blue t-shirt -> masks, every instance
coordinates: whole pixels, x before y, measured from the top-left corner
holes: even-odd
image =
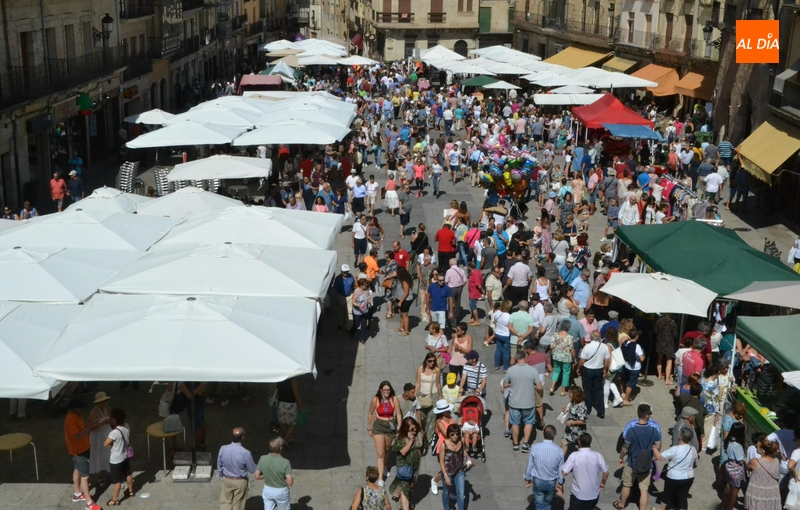
[[[431,300],[430,305],[430,310],[435,312],[448,310],[448,300],[452,295],[451,289],[446,285],[441,286],[437,283],[431,283],[429,286],[428,291]]]
[[[573,149],[574,156],[574,160],[577,161],[582,162],[584,157],[584,151],[583,147],[577,147]]]
[[[583,169],[584,173],[588,173],[588,170],[592,168],[595,165],[593,165],[591,156],[589,154],[585,154],[582,159],[581,162],[581,166]]]
[[[499,233],[495,232],[493,236],[496,241],[496,246],[498,255],[502,255],[506,253],[507,249],[507,243],[509,242],[508,235],[506,232]]]
[[[650,177],[647,172],[641,172],[637,178],[637,181],[640,188],[641,189],[646,192],[649,192]]]

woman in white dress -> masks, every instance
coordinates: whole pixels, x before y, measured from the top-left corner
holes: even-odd
[[[110,472],[110,450],[103,445],[105,441],[112,429],[110,422],[110,409],[108,403],[110,399],[105,392],[100,392],[96,393],[94,402],[95,406],[90,412],[87,427],[90,431],[89,437],[91,446],[90,457],[90,474],[98,474],[98,483],[106,486],[108,482],[107,477]]]
[[[399,210],[399,200],[397,192],[397,183],[394,178],[394,174],[390,172],[388,181],[385,186],[385,193],[384,204],[386,209],[394,216],[395,210]]]

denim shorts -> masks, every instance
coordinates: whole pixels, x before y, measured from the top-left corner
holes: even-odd
[[[534,425],[536,421],[536,415],[535,408],[521,409],[510,407],[509,424],[512,425],[519,425],[522,423],[526,425]]]
[[[74,464],[74,469],[78,471],[81,478],[86,478],[90,476],[90,464],[89,453],[87,450],[86,456],[82,455],[78,455],[72,456],[73,466]]]
[[[478,299],[474,299],[470,298],[469,301],[469,310],[471,311],[475,311],[477,308]]]
[[[630,388],[636,388],[640,371],[641,370],[631,370],[626,367],[624,369],[624,374],[627,379],[627,386]]]

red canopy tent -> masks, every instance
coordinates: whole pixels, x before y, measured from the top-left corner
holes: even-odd
[[[641,116],[625,106],[611,94],[607,92],[603,97],[591,104],[573,108],[573,116],[583,125],[591,129],[603,128],[602,124],[614,124],[643,125],[653,128],[653,122]]]

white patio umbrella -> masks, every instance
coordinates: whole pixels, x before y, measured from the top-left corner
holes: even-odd
[[[21,246],[28,248],[39,247],[54,247],[113,250],[146,250],[165,235],[172,228],[184,221],[179,219],[151,217],[124,213],[111,214],[94,211],[85,211],[79,208],[61,213],[48,215],[27,221],[24,226],[0,232],[0,249]]]
[[[345,111],[321,107],[317,105],[309,105],[305,107],[289,108],[278,107],[272,112],[266,115],[271,123],[278,123],[291,120],[302,121],[339,126],[350,129],[349,128],[356,113]]]
[[[168,125],[177,124],[187,121],[199,122],[209,125],[220,126],[230,128],[237,128],[248,129],[254,127],[264,120],[263,114],[251,112],[236,108],[232,105],[228,106],[215,106],[195,107],[186,112],[176,116],[168,122]]]
[[[301,49],[296,49],[288,48],[280,50],[270,51],[267,58],[293,57],[304,52],[305,51]]]
[[[137,211],[140,205],[152,200],[152,198],[130,193],[126,193],[113,188],[105,187],[96,189],[88,196],[84,199],[69,205],[64,211],[70,211],[79,208],[88,211],[106,212],[110,215],[118,212],[133,213]]]
[[[287,118],[274,124],[251,131],[240,136],[233,141],[233,146],[242,146],[268,144],[297,144],[324,145],[336,142],[341,140],[351,132],[350,128],[339,125],[317,123],[305,120],[298,120],[291,118]]]
[[[21,398],[47,400],[58,391],[62,384],[53,378],[33,376],[32,366],[45,351],[50,348],[62,331],[83,307],[79,305],[54,305],[4,302],[0,304],[0,398]]]
[[[226,108],[235,111],[245,111],[259,116],[264,113],[263,109],[259,108],[258,104],[253,104],[251,99],[241,96],[232,95],[234,96],[221,96],[218,98],[198,104],[195,108]]]
[[[155,246],[147,256],[131,264],[100,288],[105,293],[138,294],[242,296],[324,298],[335,272],[337,255],[334,251],[293,247],[227,243],[215,244],[204,243],[198,247],[188,247],[177,245]]]
[[[174,115],[157,108],[144,112],[124,117],[123,121],[128,123],[135,124],[160,125],[165,125],[168,121],[174,117]]]
[[[246,206],[198,214],[191,217],[184,223],[170,231],[169,235],[160,241],[159,246],[179,244],[189,244],[194,246],[204,243],[238,243],[261,244],[273,246],[301,247],[327,250],[331,248],[343,222],[341,215],[251,206]]]
[[[800,309],[800,282],[792,281],[760,281],[754,282],[740,290],[725,296],[726,298],[734,300],[742,301]]]
[[[285,76],[290,78],[294,78],[294,69],[290,66],[284,62],[277,62],[269,74],[281,74]]]
[[[520,89],[520,87],[501,80],[496,81],[496,82],[483,86],[484,89],[503,89],[507,90],[512,89]]]
[[[437,45],[432,48],[421,50],[420,53],[422,59],[436,59],[459,60],[464,60],[465,57],[441,45]]]
[[[640,88],[657,87],[658,83],[640,78],[621,73],[609,72],[607,75],[591,82],[590,85],[597,89],[624,88]]]
[[[272,161],[267,159],[248,157],[240,157],[228,155],[215,155],[210,157],[196,160],[176,165],[167,175],[167,181],[221,179],[264,178],[269,178],[272,168]]]
[[[344,126],[349,127],[355,118],[357,106],[353,103],[346,103],[340,100],[334,101],[318,98],[307,98],[288,99],[283,101],[271,102],[261,101],[266,104],[260,106],[267,115],[267,119],[272,119],[272,116],[279,115],[285,118],[286,114],[290,114],[296,112],[308,112],[311,114],[321,114],[335,119],[334,124],[340,124]],[[319,122],[332,123],[321,119],[325,117],[319,117]]]
[[[2,219],[0,222],[0,232],[13,228],[21,226],[27,223],[27,221],[23,221],[21,222],[13,220],[8,220]]]
[[[245,207],[240,201],[190,186],[150,201],[142,206],[137,212],[138,215],[157,216],[163,216],[177,218],[185,218],[194,213],[201,213],[216,210],[227,209],[233,207]]]
[[[310,54],[306,57],[304,53],[298,60],[298,64],[305,66],[320,65],[333,66],[338,65],[337,60],[338,56],[333,56],[325,54],[316,54],[318,55]]]
[[[592,94],[596,92],[593,89],[577,85],[567,85],[565,86],[559,87],[551,90],[550,92],[554,94]]]
[[[635,307],[646,313],[668,313],[683,314],[706,317],[709,306],[718,295],[714,292],[689,280],[660,273],[616,273],[603,288],[604,293],[617,297],[628,302]]]
[[[149,148],[179,146],[210,145],[219,145],[228,144],[247,129],[241,128],[234,128],[188,121],[172,124],[161,129],[140,136],[125,145],[130,148]]]
[[[800,390],[800,371],[792,371],[790,372],[786,372],[782,373],[784,380],[785,384],[786,384]]]
[[[456,74],[461,75],[465,74],[476,75],[483,75],[494,76],[497,74],[484,68],[471,64],[470,65],[469,61],[462,61],[450,67],[449,70]]]
[[[142,296],[99,294],[89,301],[49,349],[42,355],[33,368],[33,375],[67,381],[168,380],[238,382],[275,382],[307,373],[315,373],[314,352],[318,310],[316,301],[304,298]],[[136,356],[119,355],[135,347]]]
[[[551,71],[544,71],[535,74],[531,78],[523,77],[523,78],[528,79],[533,83],[545,87],[558,87],[570,85],[576,85],[583,86],[588,84],[583,81],[565,76],[563,76]]]
[[[340,60],[337,62],[341,65],[355,66],[356,65],[362,66],[366,65],[371,66],[379,63],[374,60],[365,57],[354,55]]]
[[[487,58],[480,57],[475,59],[471,59],[467,61],[470,64],[478,66],[498,74],[519,75],[525,75],[530,74],[530,70],[508,63],[491,60]]]
[[[0,279],[3,283],[0,287],[0,300],[8,301],[79,304],[92,296],[98,288],[129,264],[144,255],[144,251],[41,247],[29,248],[15,247],[0,250]]]
[[[259,49],[262,51],[271,52],[280,50],[291,49],[301,49],[299,45],[294,42],[282,39],[263,44]]]

